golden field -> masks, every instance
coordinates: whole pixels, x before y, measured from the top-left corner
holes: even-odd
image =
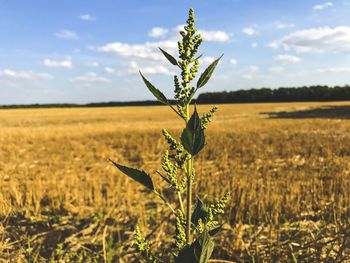
[[[150,234],[153,249],[161,254],[169,245],[167,233],[172,233],[170,212],[156,199],[114,168],[107,159],[148,171],[160,188],[162,184],[156,173],[160,166],[162,154],[166,146],[160,130],[164,128],[176,135],[180,134],[183,124],[168,107],[145,107],[30,109],[0,110],[0,262],[140,262],[132,247],[133,227],[138,221],[144,233]],[[220,105],[213,122],[208,125],[207,146],[195,161],[197,178],[196,193],[207,200],[219,199],[226,191],[231,191],[232,195],[225,218],[224,231],[219,235],[214,257],[234,262],[350,262],[350,216],[350,102],[328,103],[293,103]],[[211,107],[200,105],[199,112],[203,113]]]

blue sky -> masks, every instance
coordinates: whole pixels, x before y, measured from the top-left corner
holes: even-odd
[[[341,85],[350,84],[350,0],[329,1],[315,0],[296,1],[292,0],[275,1],[243,0],[154,1],[82,0],[0,0],[0,104],[16,104],[69,102],[80,103],[104,101],[123,101],[152,99],[152,96],[142,82],[138,73],[139,68],[160,89],[170,98],[173,90],[172,75],[177,72],[157,51],[158,45],[176,56],[177,31],[185,21],[190,7],[195,9],[198,29],[205,40],[200,51],[204,53],[201,71],[215,58],[225,53],[212,79],[203,91],[216,91],[266,87],[295,86],[318,84]]]

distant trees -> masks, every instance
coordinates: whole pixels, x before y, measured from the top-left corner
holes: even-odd
[[[315,86],[291,87],[283,87],[276,89],[265,88],[233,91],[227,92],[213,92],[200,94],[197,99],[197,103],[234,103],[257,102],[283,102],[306,101],[333,101],[350,100],[350,85],[332,87],[319,85]]]
[[[260,102],[274,102],[319,101],[343,101],[350,100],[350,85],[329,87],[330,86],[314,85],[316,86],[290,87],[282,87],[277,89],[265,88],[244,90],[202,93],[197,97],[196,104],[227,103],[237,103]],[[138,101],[120,102],[116,101],[106,102],[100,102],[84,104],[69,104],[65,103],[61,104],[40,104],[18,105],[0,105],[0,109],[31,108],[60,108],[89,107],[103,107],[126,106],[145,106],[162,105],[157,101],[144,100],[146,101]],[[177,102],[174,100],[169,100],[170,104],[174,105]]]
[[[83,104],[64,103],[42,104],[30,104],[20,105],[22,104],[14,105],[0,105],[0,109],[5,109],[32,108],[69,108],[90,107],[100,107],[131,106],[144,106],[163,105],[157,101],[154,101],[146,100],[144,101],[140,101],[120,102],[116,101],[115,103],[114,101],[108,102],[99,102]],[[173,103],[173,100],[169,102]]]

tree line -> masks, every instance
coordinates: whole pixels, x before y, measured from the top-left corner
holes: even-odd
[[[203,93],[198,96],[197,101],[198,104],[211,103],[235,103],[258,102],[276,102],[321,101],[335,101],[350,100],[350,85],[329,87],[329,86],[316,85],[314,86],[292,87],[283,87],[275,89],[268,88],[254,89],[232,91],[214,92]]]
[[[315,101],[341,101],[350,100],[350,85],[329,87],[330,86],[315,85],[317,86],[289,87],[283,87],[276,89],[266,88],[231,91],[201,93],[195,101],[198,104],[223,103],[237,103],[260,102],[282,102]],[[144,100],[146,101],[138,101],[120,102],[116,101],[106,102],[101,102],[82,104],[57,103],[49,104],[5,105],[0,105],[0,109],[32,108],[64,108],[87,107],[103,107],[126,106],[151,106],[162,105],[157,101]],[[175,104],[176,100],[169,100],[169,104]]]
[[[40,104],[39,103],[35,104],[22,104],[4,105],[0,105],[0,109],[14,109],[25,108],[23,109],[29,108],[27,109],[34,108],[76,108],[85,107],[83,108],[90,107],[112,107],[121,106],[119,107],[126,106],[148,106],[163,105],[157,101],[154,101],[146,100],[144,101],[138,101],[120,102],[116,101],[106,102],[99,102],[83,104],[65,103]]]

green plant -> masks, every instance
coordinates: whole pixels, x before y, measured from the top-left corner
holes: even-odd
[[[174,251],[171,251],[174,256],[174,262],[198,262],[203,263],[208,262],[214,248],[212,236],[220,231],[221,226],[217,216],[224,213],[224,209],[229,197],[229,192],[220,200],[212,204],[207,204],[197,197],[195,204],[192,200],[192,192],[195,175],[194,159],[205,146],[205,132],[206,126],[218,108],[214,107],[200,118],[195,105],[192,111],[190,106],[196,92],[208,82],[221,57],[211,63],[198,79],[195,87],[189,84],[195,79],[198,70],[200,56],[195,56],[202,42],[202,38],[195,27],[194,10],[190,9],[187,24],[181,32],[182,40],[178,42],[179,60],[160,48],[159,49],[170,63],[181,69],[181,78],[174,76],[175,96],[175,105],[171,104],[164,94],[154,86],[140,73],[145,84],[158,101],[170,107],[184,122],[185,127],[178,141],[167,131],[163,129],[163,135],[170,148],[165,151],[162,160],[163,173],[157,172],[177,196],[177,204],[175,205],[168,201],[155,186],[150,175],[143,171],[125,166],[112,161],[115,166],[122,172],[144,186],[162,200],[172,210],[175,220]],[[156,258],[151,251],[151,244],[143,236],[138,225],[136,226],[134,246],[148,262],[160,262],[160,259]]]

